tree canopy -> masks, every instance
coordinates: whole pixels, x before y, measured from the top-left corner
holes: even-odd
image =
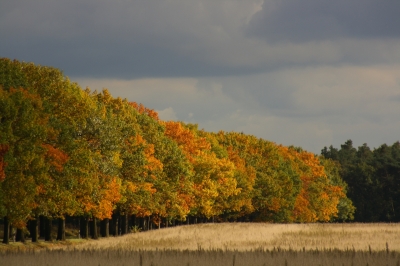
[[[367,203],[366,192],[361,192],[346,184],[361,183],[368,188],[370,184],[391,188],[391,195],[381,195],[385,203],[380,214],[394,217],[400,199],[395,178],[398,169],[399,145],[382,147],[372,154],[366,147],[359,151],[347,146],[338,151],[333,148],[327,149],[319,156],[295,147],[287,147],[249,135],[233,132],[205,132],[196,125],[175,121],[161,121],[154,110],[125,99],[115,98],[105,89],[101,92],[81,88],[66,77],[58,69],[2,58],[0,64],[0,215],[6,217],[16,228],[23,228],[29,220],[39,216],[63,219],[67,216],[79,216],[100,219],[110,219],[114,213],[145,217],[152,216],[154,222],[177,220],[185,221],[189,216],[225,221],[236,220],[283,222],[322,222],[353,219],[354,208],[346,192]],[[382,177],[379,181],[371,177],[377,173]],[[360,217],[366,213],[358,211],[356,217]]]

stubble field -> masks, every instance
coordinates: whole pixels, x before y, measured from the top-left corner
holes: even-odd
[[[1,265],[25,265],[29,266],[44,265],[75,265],[79,266],[120,265],[225,265],[356,265],[400,265],[400,224],[273,224],[251,223],[230,223],[228,224],[208,224],[188,225],[126,235],[121,237],[87,241],[79,244],[50,248],[20,251],[25,247],[20,245],[19,249],[1,249],[0,257]]]

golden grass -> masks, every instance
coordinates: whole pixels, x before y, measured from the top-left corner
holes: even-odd
[[[181,250],[213,250],[217,249],[226,250],[248,251],[258,249],[266,249],[271,250],[275,249],[296,250],[326,250],[330,249],[364,251],[384,251],[388,250],[400,252],[400,224],[361,224],[357,223],[351,224],[275,224],[253,223],[224,223],[220,224],[204,224],[174,227],[126,235],[122,237],[102,239],[95,241],[89,241],[74,247],[80,249],[112,249],[135,250],[162,250],[166,249]]]
[[[226,265],[233,266],[310,266],[314,265],[323,266],[332,266],[336,265],[341,266],[364,266],[369,265],[377,266],[400,265],[400,253],[390,253],[382,252],[376,253],[345,251],[307,251],[303,252],[289,251],[253,251],[241,252],[216,250],[212,251],[179,251],[175,250],[159,251],[137,251],[115,250],[110,251],[90,250],[83,250],[74,252],[63,250],[45,250],[40,252],[10,253],[8,254],[0,253],[0,264],[10,266],[16,265],[33,266],[44,266],[48,265],[65,266],[71,265],[78,266],[105,266],[109,265],[118,266],[126,266],[130,265],[143,266],[222,266]]]
[[[363,266],[368,265],[375,266],[400,265],[400,241],[398,237],[400,230],[400,225],[396,224],[277,224],[231,223],[229,224],[205,224],[182,226],[126,235],[122,237],[112,237],[105,239],[84,241],[76,243],[69,242],[59,246],[55,243],[51,243],[43,248],[32,249],[10,248],[6,250],[0,250],[0,265],[23,265],[27,266],[50,265],[62,266],[66,265],[85,266],[123,265],[156,266],[197,266],[204,265],[211,266],[224,265],[243,266],[248,265],[273,266],[277,265],[294,266],[319,265],[324,266],[341,265]],[[36,245],[47,245],[40,242]]]
[[[7,244],[0,243],[0,252],[11,251],[18,251],[35,250],[48,249],[46,250],[55,249],[62,249],[78,244],[89,241],[85,239],[70,239],[66,241],[53,241],[51,242],[41,241],[34,243],[29,240],[28,240],[24,243],[11,241],[10,243],[6,245]]]

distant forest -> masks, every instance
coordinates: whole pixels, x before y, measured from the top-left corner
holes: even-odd
[[[47,232],[44,237],[50,241],[52,219],[57,219],[59,227],[57,239],[65,240],[65,219],[74,217],[80,220],[81,237],[97,237],[97,224],[99,220],[101,237],[113,234],[126,233],[131,220],[140,220],[140,226],[166,227],[176,222],[195,223],[199,221],[287,222],[332,222],[357,221],[361,222],[398,221],[400,216],[399,182],[395,180],[399,174],[400,150],[399,142],[391,146],[383,145],[372,152],[366,145],[355,149],[349,140],[338,150],[332,147],[323,149],[319,156],[297,147],[287,147],[250,135],[234,132],[209,132],[199,129],[197,125],[174,121],[161,121],[155,111],[137,103],[113,97],[106,89],[100,92],[83,89],[63,75],[59,69],[1,58],[0,63],[0,209],[5,235],[3,242],[7,242],[10,228],[17,228],[20,236],[28,231],[33,241],[37,240],[38,233]]]
[[[356,208],[354,221],[361,222],[400,222],[400,143],[397,142],[390,146],[385,143],[378,148],[372,150],[365,144],[357,148],[353,147],[352,141],[348,140],[338,149],[331,146],[329,148],[325,147],[321,150],[321,155],[328,159],[331,159],[340,163],[340,176],[348,185],[347,195],[352,201]]]

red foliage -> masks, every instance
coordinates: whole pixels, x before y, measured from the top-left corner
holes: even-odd
[[[9,146],[4,144],[0,144],[0,181],[4,180],[5,178],[5,168],[7,164],[4,161],[4,155],[8,152],[9,148]]]
[[[47,150],[47,152],[46,156],[49,160],[51,165],[59,172],[60,172],[63,170],[63,166],[68,160],[69,159],[67,154],[60,150],[56,148],[55,149],[52,145],[46,144],[41,145]]]

